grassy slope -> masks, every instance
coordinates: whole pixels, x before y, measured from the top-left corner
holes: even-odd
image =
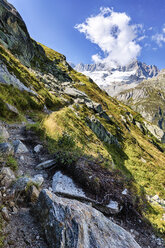
[[[128,120],[126,112],[130,112],[136,121],[143,120],[139,115],[127,106],[120,104],[114,99],[110,97],[97,86],[97,85],[82,74],[75,71],[71,68],[62,63],[64,56],[53,50],[43,46],[49,59],[57,61],[57,66],[62,70],[69,74],[75,83],[74,87],[86,93],[92,100],[102,104],[103,108],[112,119],[112,123],[108,124],[103,118],[100,118],[103,125],[114,135],[116,135],[121,144],[121,148],[114,147],[114,145],[108,146],[99,141],[95,134],[93,134],[86,124],[85,120],[86,116],[90,116],[95,113],[86,108],[82,107],[76,110],[77,115],[75,115],[73,111],[67,108],[64,109],[60,112],[54,113],[44,120],[42,125],[43,125],[47,133],[47,135],[56,140],[58,138],[56,134],[57,130],[61,133],[67,131],[75,135],[78,146],[83,147],[85,146],[85,152],[90,153],[95,156],[99,153],[103,156],[107,157],[108,153],[112,157],[117,167],[121,169],[128,179],[131,177],[139,195],[144,192],[150,195],[158,194],[161,198],[165,198],[165,189],[164,191],[165,181],[164,175],[165,169],[165,155],[154,146],[151,142],[153,138],[148,132],[148,135],[144,135],[133,123]],[[144,214],[161,232],[165,232],[165,224],[160,220],[163,213],[163,209],[155,205],[155,206],[144,208]],[[127,130],[121,119],[120,115],[124,115],[128,122],[130,132]],[[111,163],[105,165],[111,167]],[[161,146],[161,145],[158,141],[154,140],[156,142]],[[143,159],[147,160],[145,163]],[[80,84],[81,81],[84,84]]]
[[[82,74],[75,71],[67,64],[63,55],[44,46],[43,47],[49,60],[56,61],[56,66],[71,77],[74,82],[74,87],[84,92],[94,101],[102,104],[103,108],[111,119],[111,123],[107,123],[105,119],[96,116],[106,128],[110,132],[117,137],[121,145],[120,149],[113,145],[109,145],[102,143],[86,124],[86,117],[96,114],[82,105],[78,109],[76,105],[72,106],[75,110],[62,106],[60,99],[50,94],[32,73],[25,67],[10,53],[0,46],[1,52],[0,59],[2,59],[7,66],[9,71],[14,73],[26,86],[31,86],[38,94],[38,98],[26,92],[21,92],[11,86],[7,86],[0,84],[1,89],[0,94],[0,100],[6,102],[10,103],[18,108],[23,115],[25,112],[24,108],[32,113],[34,110],[41,111],[45,104],[56,111],[42,119],[40,123],[36,124],[35,128],[42,129],[42,133],[47,138],[50,150],[53,151],[57,148],[59,137],[66,131],[72,136],[80,150],[84,153],[95,157],[104,158],[104,162],[103,166],[105,166],[112,170],[112,158],[116,165],[126,176],[126,184],[131,180],[132,190],[135,190],[140,196],[144,192],[153,195],[158,194],[161,198],[165,197],[164,185],[165,185],[164,173],[165,155],[161,152],[150,142],[152,138],[150,135],[144,135],[128,118],[127,112],[131,113],[135,120],[139,120],[139,115],[128,107],[121,104],[101,90],[97,85]],[[165,226],[161,220],[162,210],[156,206],[145,208],[143,213],[152,223],[157,228],[162,232],[165,230]],[[123,115],[127,120],[127,124],[130,131],[125,127],[120,115]],[[5,118],[6,114],[4,109],[0,110],[1,116]],[[145,164],[141,158],[145,158],[146,162]]]
[[[62,106],[62,104],[59,99],[59,98],[49,93],[41,82],[36,78],[34,74],[29,71],[26,67],[21,64],[19,60],[15,58],[12,54],[1,45],[0,46],[0,58],[7,67],[8,71],[15,74],[16,77],[27,87],[28,87],[37,93],[37,95],[32,94],[25,91],[21,91],[11,85],[4,84],[0,84],[0,116],[6,119],[8,116],[8,119],[15,118],[15,117],[12,112],[11,114],[6,107],[5,103],[8,103],[14,106],[19,110],[20,114],[22,114],[28,111],[34,110],[38,111],[42,110],[45,104],[49,107],[54,109],[58,108]]]

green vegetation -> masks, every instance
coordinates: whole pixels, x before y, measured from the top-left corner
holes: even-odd
[[[105,119],[98,116],[97,117],[108,131],[117,137],[121,145],[120,149],[113,145],[108,146],[102,142],[97,137],[86,124],[86,116],[91,117],[94,113],[85,107],[80,105],[79,109],[75,109],[76,115],[72,109],[65,108],[45,118],[39,127],[45,132],[45,137],[49,137],[51,141],[49,144],[52,152],[55,148],[53,141],[57,142],[59,133],[67,132],[73,136],[76,143],[76,146],[83,150],[84,154],[89,154],[95,157],[99,156],[104,159],[105,162],[103,166],[112,170],[112,162],[107,163],[107,157],[109,161],[114,161],[116,168],[120,169],[127,179],[128,185],[134,194],[136,200],[136,194],[144,200],[145,194],[153,195],[158,194],[161,199],[165,197],[164,185],[165,185],[164,173],[165,155],[156,147],[160,147],[163,151],[163,145],[148,132],[145,135],[134,123],[135,120],[143,124],[143,119],[141,115],[136,113],[129,107],[117,101],[109,96],[104,92],[100,90],[98,86],[92,81],[82,74],[75,71],[64,61],[64,57],[51,49],[47,48],[43,46],[47,56],[52,60],[56,60],[57,66],[71,77],[74,82],[74,87],[86,93],[90,99],[98,103],[101,103],[103,108],[111,118],[111,123],[107,123]],[[150,211],[150,205],[145,205],[142,199],[138,208],[143,208],[143,215],[152,223],[154,227],[162,233],[165,231],[165,227],[160,220],[162,217],[162,208],[160,207],[155,211]],[[127,115],[127,113],[133,116],[134,121],[130,121]],[[122,120],[121,114],[127,121],[126,125]]]
[[[27,92],[22,92],[13,86],[0,84],[0,115],[5,119],[7,115],[9,119],[14,118],[7,108],[6,102],[16,107],[22,116],[27,113],[37,122],[27,127],[35,131],[46,144],[50,152],[54,154],[59,165],[72,164],[81,156],[85,156],[102,161],[101,166],[105,167],[110,170],[120,170],[125,178],[125,184],[134,194],[135,202],[140,195],[141,199],[139,205],[143,210],[143,214],[161,234],[165,231],[165,227],[161,220],[163,212],[161,207],[154,207],[144,204],[144,198],[146,194],[153,195],[158,194],[160,198],[165,198],[165,193],[164,189],[165,183],[164,172],[165,156],[161,149],[163,150],[163,145],[148,132],[144,133],[135,125],[135,120],[143,124],[143,118],[129,107],[117,101],[109,96],[103,91],[91,80],[82,74],[72,69],[66,61],[64,56],[42,45],[45,51],[48,60],[48,64],[38,60],[38,70],[44,73],[50,73],[50,68],[52,67],[58,70],[57,76],[66,75],[72,80],[72,86],[87,94],[92,101],[102,104],[103,109],[110,118],[109,122],[91,109],[87,108],[84,103],[78,106],[74,103],[71,107],[67,107],[62,102],[58,96],[50,93],[33,73],[25,67],[10,53],[0,46],[1,52],[0,58],[5,62],[9,71],[14,73],[20,80],[25,85],[35,91],[38,95],[33,95]],[[94,116],[98,119],[108,132],[116,137],[120,145],[110,144],[103,143],[90,128],[87,122],[87,118]],[[41,113],[44,105],[55,112],[48,115]],[[11,157],[8,162],[15,168],[17,167]],[[73,100],[64,94],[61,96],[73,103]]]
[[[18,163],[16,159],[12,156],[11,155],[7,157],[6,162],[6,166],[9,167],[14,171],[16,171],[18,168]]]
[[[37,79],[34,73],[30,71],[24,66],[20,63],[21,62],[17,59],[8,51],[0,44],[0,58],[6,65],[8,70],[13,74],[27,87],[35,92],[35,94],[25,91],[21,91],[17,88],[12,85],[4,84],[0,83],[0,114],[1,118],[8,118],[8,120],[16,119],[18,120],[22,120],[21,114],[22,115],[30,111],[41,111],[45,105],[51,109],[56,110],[62,107],[64,105],[61,101],[57,96],[53,95],[45,88],[44,84]],[[8,103],[17,108],[20,114],[21,115],[16,115],[7,108],[6,103]]]

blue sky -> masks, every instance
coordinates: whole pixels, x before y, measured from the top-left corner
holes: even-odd
[[[139,60],[148,64],[154,64],[160,68],[165,68],[165,5],[164,0],[89,0],[9,0],[17,9],[22,16],[28,28],[31,37],[40,42],[67,56],[67,60],[76,64],[80,62],[87,63],[91,63],[94,61],[118,64],[123,65],[132,59],[137,57]]]

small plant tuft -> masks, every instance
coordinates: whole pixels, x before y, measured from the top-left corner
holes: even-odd
[[[12,169],[14,171],[16,171],[18,169],[18,165],[17,161],[14,157],[10,155],[11,156],[8,156],[6,163],[6,165]]]

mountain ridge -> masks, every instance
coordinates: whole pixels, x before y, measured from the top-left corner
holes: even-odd
[[[161,70],[159,74],[151,79],[145,80],[138,85],[134,89],[126,90],[117,95],[116,98],[121,101],[127,103],[125,104],[131,105],[132,108],[142,114],[143,117],[149,121],[155,124],[163,130],[165,131],[165,122],[164,118],[165,112],[164,108],[165,98],[165,71]]]
[[[157,75],[159,71],[159,69],[154,65],[147,65],[144,63],[138,61],[134,61],[129,64],[130,65],[124,66],[119,66],[115,68],[110,67],[110,69],[107,65],[103,64],[85,64],[81,63],[75,66],[74,68],[78,71],[83,73],[87,76],[91,77],[99,86],[101,88],[106,91],[109,95],[114,96],[126,88],[133,88],[139,83],[145,79],[153,77]]]

